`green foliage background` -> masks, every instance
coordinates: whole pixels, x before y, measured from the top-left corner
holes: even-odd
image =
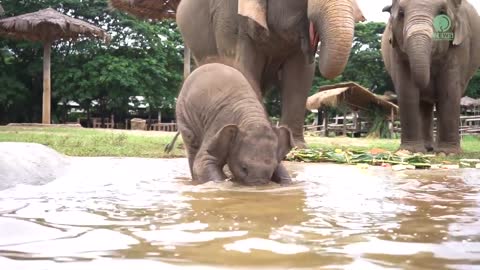
[[[151,110],[173,111],[177,94],[181,84],[183,73],[183,46],[182,39],[173,21],[153,22],[139,20],[120,12],[111,10],[106,0],[3,0],[2,4],[5,10],[5,17],[18,15],[51,7],[71,16],[82,19],[106,29],[112,37],[112,41],[107,45],[98,41],[81,39],[76,42],[55,42],[52,53],[52,92],[53,120],[57,122],[62,118],[64,109],[56,104],[60,102],[74,101],[80,104],[83,109],[105,115],[115,114],[118,120],[127,116],[129,97],[144,96],[151,106]],[[39,122],[41,118],[42,74],[42,44],[0,38],[0,124],[11,122]],[[392,83],[384,67],[380,50],[380,39],[385,27],[385,23],[357,23],[354,42],[349,62],[343,74],[334,80],[327,80],[321,77],[317,69],[311,94],[315,93],[320,86],[346,81],[356,81],[378,94],[394,90]],[[271,116],[277,118],[280,114],[280,99],[279,91],[270,91],[265,98],[265,103]],[[467,93],[471,97],[480,98],[480,72],[477,72],[470,83]],[[97,106],[92,108],[92,101],[96,102]]]
[[[153,111],[162,108],[172,110],[182,80],[183,62],[183,42],[174,22],[170,21],[155,23],[140,20],[110,9],[106,0],[3,0],[2,4],[6,12],[5,16],[13,16],[51,7],[71,16],[88,21],[107,30],[112,37],[112,41],[105,45],[101,41],[81,39],[76,42],[59,41],[54,44],[52,52],[52,91],[53,121],[61,117],[63,108],[59,108],[58,102],[74,101],[80,104],[83,109],[90,109],[93,100],[100,104],[95,109],[106,116],[113,112],[117,115],[125,115],[128,111],[129,97],[144,96]],[[43,53],[42,44],[16,40],[0,39],[0,123],[15,122],[39,122],[41,115],[42,77],[42,61]]]

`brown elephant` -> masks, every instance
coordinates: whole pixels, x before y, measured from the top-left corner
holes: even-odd
[[[306,99],[312,85],[314,73],[314,58],[320,38],[321,42],[319,69],[325,78],[333,78],[342,73],[347,63],[351,49],[354,31],[354,16],[359,20],[365,20],[357,5],[350,0],[226,0],[181,0],[177,10],[177,23],[186,45],[191,49],[194,58],[197,63],[210,56],[224,56],[236,59],[249,71],[260,88],[264,90],[273,84],[279,85],[282,95],[282,116],[281,123],[291,128],[296,146],[305,147],[303,132]]]
[[[384,8],[384,11],[389,11],[391,15],[382,39],[382,54],[388,72],[392,78],[398,97],[402,132],[401,137],[401,148],[415,152],[422,152],[433,150],[449,154],[461,152],[459,131],[460,115],[460,100],[466,89],[470,80],[480,65],[480,18],[474,7],[465,0],[393,0],[392,5]],[[433,116],[434,106],[437,112],[437,133],[435,146],[433,142]]]
[[[293,145],[293,140],[290,130],[285,127],[272,127],[266,112],[261,101],[261,94],[253,88],[249,81],[241,72],[223,60],[222,63],[211,63],[200,66],[186,79],[178,97],[176,108],[176,114],[179,130],[186,147],[192,178],[195,182],[220,181],[226,178],[222,170],[226,163],[233,175],[234,179],[248,185],[254,185],[267,184],[270,180],[280,183],[286,183],[290,181],[290,176],[281,163],[282,159],[287,155]]]

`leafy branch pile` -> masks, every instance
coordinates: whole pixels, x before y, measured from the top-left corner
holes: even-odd
[[[341,150],[340,149],[325,151],[317,149],[294,149],[287,155],[286,160],[291,161],[312,163],[313,162],[331,162],[354,165],[357,164],[367,164],[377,166],[394,166],[394,168],[413,169],[447,168],[470,167],[478,166],[477,162],[480,162],[480,160],[461,160],[460,164],[443,165],[433,164],[431,158],[436,156],[432,155],[412,154],[401,152],[394,153],[378,149],[374,149],[369,151]]]

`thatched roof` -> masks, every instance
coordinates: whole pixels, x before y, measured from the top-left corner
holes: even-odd
[[[159,20],[171,18],[175,18],[175,13],[179,3],[180,3],[180,0],[109,0],[111,7],[124,11],[138,17],[146,19],[154,19]]]
[[[467,96],[466,96],[462,98],[460,103],[462,107],[471,107],[480,106],[480,99],[477,100]]]
[[[51,8],[47,8],[39,11],[18,16],[6,18],[0,20],[0,35],[4,35],[8,37],[20,39],[25,39],[33,41],[53,41],[59,39],[74,39],[83,36],[98,38],[105,40],[109,39],[108,34],[100,28],[78,19],[67,16]]]
[[[306,106],[307,110],[315,110],[324,106],[337,106],[342,103],[356,110],[369,110],[371,106],[377,106],[383,109],[386,113],[390,113],[392,110],[396,113],[398,113],[398,106],[381,98],[365,88],[355,83],[343,83],[335,85],[321,87],[318,93],[313,95],[308,98]]]

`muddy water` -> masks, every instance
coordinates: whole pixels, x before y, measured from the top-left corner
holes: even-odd
[[[0,269],[245,269],[254,266],[271,269],[480,269],[480,170],[405,172],[397,173],[381,168],[360,169],[329,164],[308,165],[288,164],[296,179],[292,186],[284,187],[273,185],[261,188],[241,187],[231,183],[212,183],[200,186],[189,185],[186,160],[105,159],[101,158],[87,159],[77,158],[67,174],[52,182],[42,186],[20,185],[0,192]]]

